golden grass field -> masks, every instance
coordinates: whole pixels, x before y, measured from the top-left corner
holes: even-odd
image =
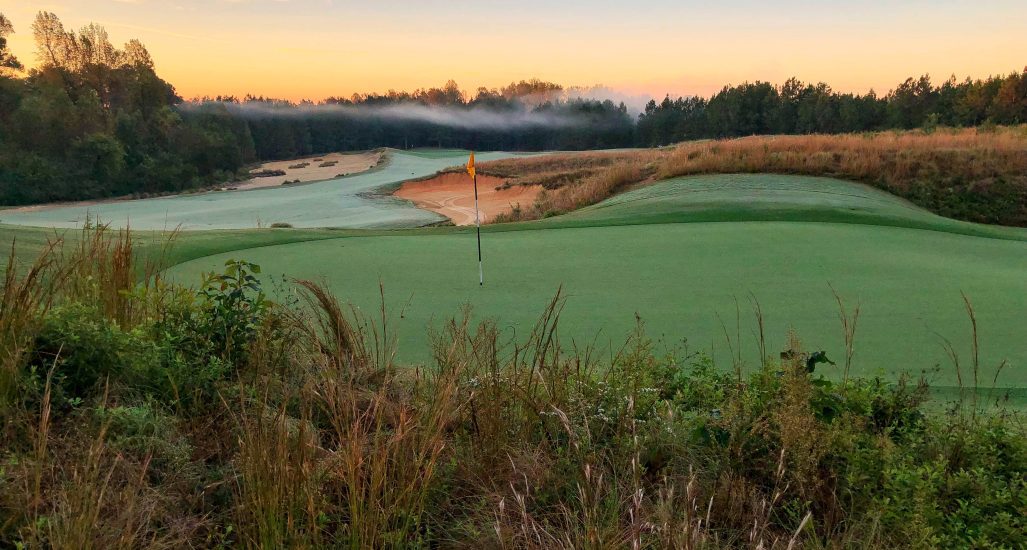
[[[720,140],[688,142],[664,149],[551,155],[528,159],[510,159],[481,164],[480,172],[507,178],[510,184],[540,184],[547,188],[531,207],[494,221],[538,219],[596,203],[626,188],[676,176],[721,173],[768,173],[825,176],[854,180],[881,188],[938,213],[967,221],[1027,226],[1027,199],[1027,185],[1027,126],[992,129],[944,129],[929,133],[919,131],[837,135],[761,136]]]

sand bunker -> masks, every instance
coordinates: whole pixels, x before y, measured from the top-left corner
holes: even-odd
[[[381,157],[382,152],[365,152],[348,154],[334,153],[295,160],[268,162],[250,171],[251,175],[263,171],[282,171],[286,174],[266,177],[257,177],[229,186],[242,190],[279,186],[286,182],[311,182],[332,179],[340,176],[363,172],[377,165]]]
[[[414,202],[418,207],[441,214],[451,219],[455,225],[469,225],[475,223],[474,192],[470,177],[465,172],[450,172],[425,180],[406,182],[393,195]],[[504,180],[500,178],[478,175],[479,208],[482,223],[492,219],[498,214],[509,211],[516,205],[527,207],[534,203],[536,197],[541,190],[542,186],[514,186],[504,189],[496,189],[504,184]]]

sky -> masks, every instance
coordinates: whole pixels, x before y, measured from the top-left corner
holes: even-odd
[[[1027,5],[1026,1],[854,1],[818,0],[696,2],[677,0],[476,0],[360,0],[3,0],[0,10],[16,25],[10,48],[29,67],[37,62],[30,27],[37,10],[55,12],[69,29],[95,22],[105,26],[116,45],[137,37],[149,48],[161,77],[172,83],[183,97],[254,94],[294,100],[439,86],[453,78],[464,90],[501,86],[514,80],[538,78],[572,86],[604,85],[629,95],[708,95],[725,85],[757,80],[779,83],[794,75],[804,81],[825,82],[841,92],[886,92],[907,77],[930,73],[937,82],[951,76],[976,78],[1022,70],[1027,64]]]

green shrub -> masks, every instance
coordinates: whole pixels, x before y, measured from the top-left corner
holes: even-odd
[[[245,357],[252,340],[270,307],[256,275],[260,274],[260,266],[248,262],[236,260],[225,261],[226,270],[220,274],[211,273],[207,275],[199,294],[203,301],[201,305],[201,324],[199,330],[208,335],[220,356],[230,363],[237,364]]]
[[[223,358],[212,336],[208,331],[209,323],[205,300],[187,289],[176,289],[174,293],[166,300],[160,316],[147,327],[154,341],[159,342],[160,360],[155,364],[147,377],[147,392],[163,403],[174,405],[180,414],[191,416],[208,411],[210,407],[218,404],[217,394],[220,383],[234,371],[233,366]]]
[[[53,369],[54,403],[68,404],[93,394],[107,382],[139,383],[147,371],[159,362],[158,346],[140,329],[125,332],[94,306],[75,303],[56,308],[47,315],[35,343],[35,360],[30,368],[36,381],[35,388],[40,388],[48,373]]]

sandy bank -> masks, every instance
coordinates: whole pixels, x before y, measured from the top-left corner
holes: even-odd
[[[475,223],[474,192],[470,177],[465,172],[450,172],[425,180],[406,182],[393,195],[414,202],[418,207],[441,214],[451,219],[455,225],[469,225]],[[482,223],[492,219],[498,214],[509,211],[518,204],[523,207],[531,205],[542,188],[541,186],[517,186],[496,190],[505,182],[501,178],[479,175],[478,180],[479,201]]]

